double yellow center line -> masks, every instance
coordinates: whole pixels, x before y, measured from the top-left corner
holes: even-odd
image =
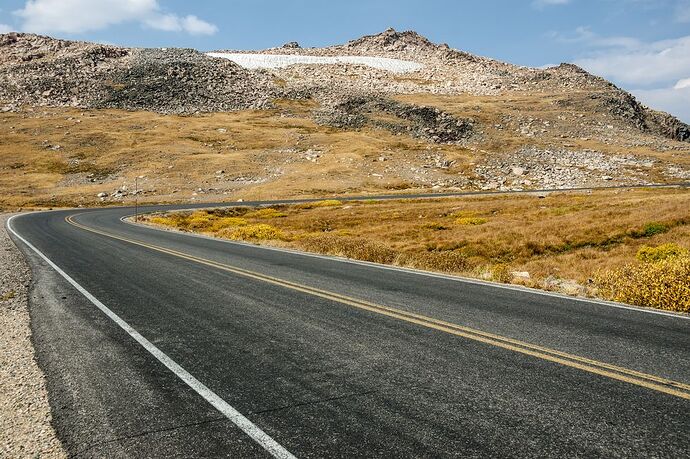
[[[690,385],[567,353],[498,335],[436,319],[426,316],[342,295],[221,263],[187,254],[182,252],[138,241],[91,228],[74,221],[73,216],[69,216],[65,220],[70,224],[84,230],[174,256],[248,278],[287,288],[314,296],[348,305],[356,308],[468,339],[591,373],[643,387],[670,395],[690,400]]]

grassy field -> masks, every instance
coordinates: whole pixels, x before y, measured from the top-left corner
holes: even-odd
[[[311,118],[311,110],[316,107],[311,102],[278,101],[277,109],[271,110],[177,116],[115,110],[84,110],[47,108],[42,111],[0,113],[0,206],[65,206],[102,204],[97,195],[102,192],[112,194],[116,189],[133,190],[135,177],[141,176],[139,201],[158,202],[216,201],[227,198],[266,199],[294,196],[317,196],[340,193],[387,192],[393,190],[430,189],[403,176],[385,171],[393,163],[420,167],[425,160],[421,156],[436,152],[457,161],[454,169],[443,172],[452,175],[467,168],[472,159],[472,153],[460,147],[443,145],[430,147],[428,143],[408,136],[397,136],[382,130],[364,129],[356,131],[338,130],[316,124]],[[134,197],[124,193],[123,203],[132,202]],[[376,162],[381,155],[386,155],[388,162]]]
[[[453,199],[342,202],[331,200],[308,204],[253,209],[242,207],[146,216],[149,223],[231,239],[248,241],[376,262],[457,274],[500,282],[519,284],[575,295],[596,296],[648,306],[690,313],[690,191],[686,189],[604,191],[585,193],[555,193],[545,197],[533,195],[510,195]]]

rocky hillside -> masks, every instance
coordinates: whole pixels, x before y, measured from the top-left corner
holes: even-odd
[[[576,102],[584,91],[596,101],[593,108],[608,114],[622,126],[680,141],[690,140],[690,128],[673,117],[644,107],[629,94],[606,81],[569,64],[547,69],[534,69],[516,66],[452,49],[447,45],[434,43],[414,32],[400,32],[390,29],[382,33],[364,37],[333,47],[303,49],[295,42],[258,53],[316,56],[372,56],[406,60],[424,65],[419,70],[401,74],[359,65],[292,65],[287,68],[255,71],[244,69],[227,59],[213,58],[194,50],[182,49],[136,49],[54,39],[37,35],[13,33],[0,35],[0,100],[7,110],[23,105],[140,109],[168,113],[216,112],[269,107],[275,98],[317,99],[326,109],[333,108],[333,117],[341,117],[343,108],[352,97],[410,94],[494,96],[516,94],[562,94],[561,108]]]
[[[133,110],[148,110],[169,113],[186,113],[236,110],[267,107],[275,92],[275,87],[266,75],[247,71],[228,60],[214,59],[192,49],[133,49],[89,43],[64,41],[30,34],[11,33],[0,36],[0,100],[5,101],[5,111],[25,104],[43,106],[68,106],[90,108],[121,108]]]
[[[690,180],[690,128],[674,117],[642,106],[634,96],[570,63],[544,69],[519,67],[433,43],[414,32],[387,31],[327,48],[302,48],[296,43],[257,52],[224,50],[208,54],[189,49],[141,49],[59,40],[36,35],[15,33],[0,35],[0,203],[92,204],[96,202],[127,202],[133,198],[154,201],[249,199],[401,191],[517,190],[673,183]],[[134,177],[143,176],[144,189],[133,189]]]

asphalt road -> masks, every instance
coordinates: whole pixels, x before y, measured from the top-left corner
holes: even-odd
[[[18,244],[27,254],[35,273],[30,305],[33,333],[39,364],[46,374],[55,427],[69,454],[81,457],[379,457],[687,457],[690,450],[690,320],[684,317],[462,280],[161,231],[119,221],[131,208],[25,214],[10,221]]]

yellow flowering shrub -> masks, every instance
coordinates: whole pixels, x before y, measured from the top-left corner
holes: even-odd
[[[639,261],[644,262],[655,262],[671,258],[688,255],[689,250],[674,243],[667,243],[654,247],[643,245],[638,251],[636,256]]]
[[[287,215],[286,213],[278,211],[277,209],[271,208],[262,208],[257,210],[249,212],[244,217],[251,218],[275,218],[286,217]]]
[[[603,297],[612,300],[640,306],[650,307],[679,312],[690,312],[690,256],[685,255],[670,257],[654,262],[648,262],[626,265],[621,268],[600,273],[596,277],[596,282]]]

